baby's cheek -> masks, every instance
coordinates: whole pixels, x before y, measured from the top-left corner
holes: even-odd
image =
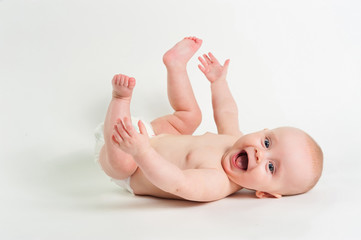
[[[259,190],[261,188],[265,187],[269,185],[270,181],[269,177],[264,173],[260,171],[254,171],[251,175],[250,173],[248,180],[258,187],[255,189]]]

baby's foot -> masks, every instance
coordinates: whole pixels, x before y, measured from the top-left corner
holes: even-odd
[[[165,53],[163,57],[163,61],[166,66],[167,67],[180,66],[184,67],[197,50],[199,49],[202,43],[202,40],[195,37],[186,37]]]
[[[114,98],[122,99],[130,101],[132,96],[133,90],[135,86],[135,80],[133,77],[129,77],[125,75],[121,74],[118,74],[113,77],[112,82],[113,90],[113,94],[112,94]]]

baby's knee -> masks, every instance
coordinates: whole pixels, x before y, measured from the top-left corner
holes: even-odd
[[[194,110],[191,118],[192,124],[193,126],[194,124],[195,129],[198,128],[199,124],[200,125],[202,121],[202,114],[200,109],[199,108],[195,110]]]
[[[109,176],[115,179],[124,179],[130,176],[136,171],[138,167],[134,160],[132,156],[124,152],[119,153],[117,154],[112,151],[110,152],[106,152],[106,148],[104,146],[100,154],[99,162],[104,172]]]
[[[201,123],[202,119],[202,115],[200,110],[196,109],[198,110],[196,110],[189,112],[183,112],[183,113],[178,115],[178,118],[182,121],[182,125],[180,129],[179,129],[182,133],[183,134],[191,134],[198,128]]]

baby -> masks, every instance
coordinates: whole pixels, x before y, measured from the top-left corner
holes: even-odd
[[[283,127],[270,130],[266,129],[245,135],[239,130],[237,106],[232,96],[226,80],[229,58],[222,66],[211,52],[198,58],[200,62],[198,66],[210,83],[214,118],[219,134],[208,133],[198,136],[191,136],[201,122],[201,112],[193,93],[186,69],[187,63],[202,44],[202,40],[195,37],[186,37],[164,54],[163,61],[167,69],[168,95],[170,103],[175,112],[152,121],[150,125],[141,121],[136,121],[130,115],[130,104],[133,90],[136,83],[135,79],[122,74],[115,75],[112,80],[113,96],[109,106],[104,124],[104,144],[100,150],[99,161],[104,171],[117,183],[126,187],[136,195],[150,195],[163,198],[180,199],[203,202],[218,200],[226,197],[244,188],[254,190],[257,198],[274,197],[279,198],[284,195],[293,195],[307,192],[316,184],[322,172],[323,156],[321,149],[311,137],[301,130],[290,127]],[[135,128],[139,127],[139,133]]]

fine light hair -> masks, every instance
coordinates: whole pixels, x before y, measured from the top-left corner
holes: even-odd
[[[306,144],[308,145],[308,149],[311,157],[313,176],[312,180],[307,184],[305,190],[304,188],[304,192],[308,192],[310,190],[316,185],[320,178],[322,173],[323,167],[323,153],[321,148],[313,138],[306,133]]]
[[[284,195],[295,195],[305,193],[309,191],[316,185],[320,178],[322,173],[323,167],[323,153],[321,148],[315,140],[309,135],[305,132],[299,129],[297,129],[304,133],[305,137],[306,145],[308,154],[311,159],[310,160],[312,165],[311,166],[311,171],[313,172],[311,180],[306,183],[303,188],[297,190],[297,191],[287,193]]]

